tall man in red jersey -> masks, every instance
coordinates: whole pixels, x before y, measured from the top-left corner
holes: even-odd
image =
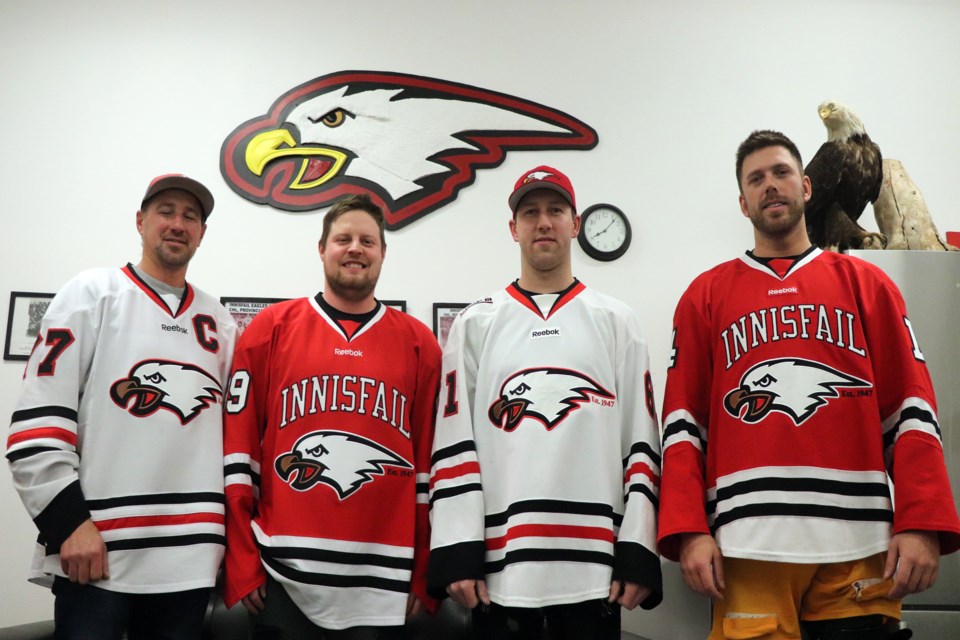
[[[426,490],[440,367],[440,349],[431,331],[416,319],[379,303],[373,295],[386,251],[383,212],[366,196],[351,196],[334,205],[325,216],[319,247],[326,285],[316,296],[279,303],[262,311],[239,340],[226,404],[225,459],[227,510],[226,603],[230,606],[240,600],[253,616],[256,638],[284,637],[353,640],[400,638],[404,621],[426,602],[425,577],[429,538]]]
[[[665,393],[659,548],[666,557],[679,561],[685,581],[694,590],[715,599],[712,638],[801,638],[801,628],[811,640],[906,639],[911,632],[899,629],[900,597],[930,588],[937,576],[940,555],[960,548],[960,528],[944,463],[933,387],[898,289],[881,270],[856,258],[818,250],[808,240],[803,210],[812,193],[796,145],[777,131],[756,131],[741,144],[736,157],[741,211],[754,225],[755,249],[698,277],[683,295],[675,313],[673,349]]]

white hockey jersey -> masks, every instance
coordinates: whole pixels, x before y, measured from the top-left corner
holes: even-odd
[[[110,578],[96,584],[107,590],[134,593],[162,593],[212,586],[224,551],[224,517],[221,398],[230,367],[236,325],[216,299],[187,284],[178,309],[172,310],[130,265],[122,269],[87,270],[67,283],[50,303],[25,371],[23,386],[13,414],[6,453],[20,497],[41,533],[33,578],[61,574],[59,551],[61,544],[86,518],[93,518],[107,546]]]
[[[576,284],[560,294],[529,296],[515,285],[469,307],[454,322],[443,356],[444,387],[441,391],[430,483],[432,530],[429,587],[438,596],[451,581],[485,578],[492,602],[506,606],[539,607],[607,597],[612,578],[644,584],[655,591],[641,606],[651,608],[661,600],[660,564],[655,552],[660,450],[646,345],[634,313],[623,303]]]

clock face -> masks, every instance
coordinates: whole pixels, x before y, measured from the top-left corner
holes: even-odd
[[[578,239],[579,243],[586,253],[597,260],[608,261],[618,258],[624,254],[629,245],[631,238],[631,231],[629,223],[622,211],[610,205],[596,205],[586,210],[581,219],[581,227]]]

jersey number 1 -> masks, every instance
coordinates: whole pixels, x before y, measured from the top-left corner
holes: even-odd
[[[445,377],[445,383],[447,387],[447,398],[444,407],[444,417],[454,416],[458,411],[458,403],[456,399],[456,370],[448,372]]]

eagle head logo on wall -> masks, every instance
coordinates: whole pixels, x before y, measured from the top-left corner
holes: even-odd
[[[531,101],[459,83],[406,74],[368,71],[345,71],[318,77],[279,96],[267,114],[253,118],[236,128],[221,145],[221,174],[232,189],[247,200],[296,213],[324,208],[347,194],[366,193],[384,209],[387,229],[398,229],[453,201],[461,189],[473,183],[478,169],[499,166],[509,150],[558,149],[593,149],[599,140],[595,130],[570,115]]]

